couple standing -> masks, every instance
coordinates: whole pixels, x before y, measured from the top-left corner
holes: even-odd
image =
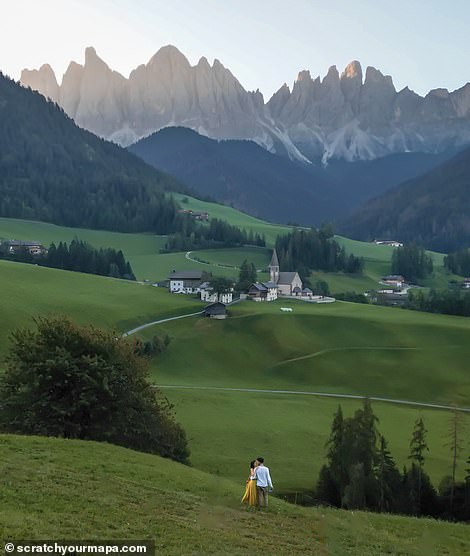
[[[250,474],[246,484],[246,488],[245,493],[242,499],[242,503],[248,504],[249,506],[268,507],[268,492],[272,492],[273,486],[270,475],[269,468],[264,465],[264,458],[260,457],[250,463]]]

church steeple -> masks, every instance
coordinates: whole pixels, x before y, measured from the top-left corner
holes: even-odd
[[[280,271],[278,258],[276,250],[274,248],[273,252],[270,264],[269,263],[270,278],[272,282],[277,283],[279,278],[279,271]]]

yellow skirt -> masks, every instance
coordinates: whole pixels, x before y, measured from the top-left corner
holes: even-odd
[[[242,503],[248,504],[250,506],[256,506],[258,503],[257,493],[256,482],[255,480],[248,480],[247,483],[245,493],[242,499]]]

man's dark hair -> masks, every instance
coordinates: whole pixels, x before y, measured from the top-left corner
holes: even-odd
[[[264,458],[262,457],[258,457],[257,460],[259,463],[263,464],[264,462]]]

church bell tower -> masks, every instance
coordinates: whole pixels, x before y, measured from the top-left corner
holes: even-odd
[[[277,283],[279,279],[279,270],[280,272],[278,258],[276,250],[274,248],[273,252],[270,264],[269,263],[270,279],[271,281],[277,284]]]

